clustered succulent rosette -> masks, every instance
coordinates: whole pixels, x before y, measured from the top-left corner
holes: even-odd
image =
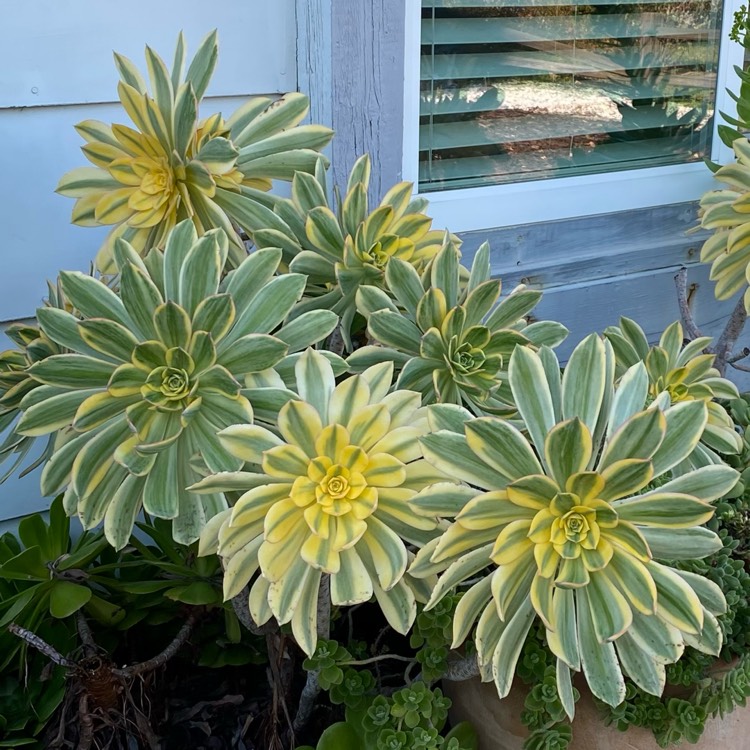
[[[250,582],[249,611],[259,626],[275,616],[280,624],[290,622],[296,639],[309,656],[314,652],[317,640],[316,615],[322,576],[330,576],[330,600],[335,605],[353,605],[375,597],[392,628],[406,634],[416,615],[415,594],[425,587],[410,583],[404,575],[410,558],[405,541],[421,545],[436,535],[438,521],[413,513],[407,502],[427,485],[446,477],[423,459],[418,438],[429,429],[419,393],[391,389],[393,364],[382,363],[336,383],[331,365],[322,354],[309,349],[295,365],[297,397],[281,407],[275,431],[252,424],[231,426],[218,434],[225,449],[247,465],[244,471],[211,475],[195,487],[196,491],[244,490],[234,507],[209,522],[201,540],[201,554],[218,552],[224,562],[224,595],[228,599],[238,595]]]
[[[413,266],[394,257],[385,270],[386,285],[393,298],[377,287],[364,285],[357,291],[357,308],[367,316],[369,337],[379,344],[360,347],[348,359],[349,366],[356,371],[377,361],[393,361],[402,367],[396,387],[416,390],[422,394],[424,403],[451,403],[465,406],[477,414],[512,414],[514,410],[511,393],[504,383],[504,368],[515,346],[555,346],[565,339],[568,330],[558,322],[546,321],[528,324],[525,318],[541,299],[542,292],[519,287],[498,303],[502,287],[500,279],[490,279],[489,247],[485,242],[476,253],[468,280],[460,263],[461,253],[449,235],[444,245],[421,276]]]
[[[20,407],[23,400],[30,392],[42,385],[29,374],[30,367],[50,356],[62,353],[64,349],[48,338],[37,325],[20,323],[9,325],[4,332],[17,347],[0,352],[0,434],[5,436],[0,445],[0,466],[6,462],[10,465],[0,476],[0,485],[18,470],[29,455],[36,441],[34,437],[19,434],[15,429],[21,414]],[[53,440],[50,436],[44,449],[30,454],[35,458],[19,472],[19,477],[23,477],[43,464],[51,455]],[[48,296],[45,305],[65,310],[67,303],[61,288],[48,282]]]
[[[392,258],[397,258],[420,270],[435,256],[442,246],[444,232],[431,230],[432,219],[425,214],[427,203],[424,199],[412,198],[413,183],[401,182],[389,189],[378,206],[370,213],[368,205],[368,189],[370,177],[370,159],[365,155],[359,159],[351,170],[345,197],[339,201],[337,213],[332,210],[327,190],[324,165],[319,164],[314,176],[300,172],[294,177],[291,198],[277,200],[273,211],[258,211],[256,225],[251,227],[253,240],[258,247],[281,247],[291,270],[308,275],[307,300],[300,310],[320,308],[331,309],[341,316],[343,336],[348,350],[352,350],[351,327],[356,311],[356,292],[364,284],[385,288],[385,271]]]
[[[29,373],[29,368],[35,363],[60,352],[59,347],[47,338],[37,326],[23,324],[18,324],[7,327],[5,333],[18,348],[0,352],[0,434],[6,435],[0,446],[0,465],[9,460],[10,466],[0,476],[1,483],[17,470],[29,453],[35,442],[34,438],[18,434],[15,429],[20,415],[20,405],[24,397],[40,385]],[[45,450],[42,455],[25,468],[20,477],[38,467],[48,456],[49,451]]]
[[[191,219],[201,234],[212,228],[222,228],[229,238],[232,264],[240,263],[246,251],[233,223],[245,227],[258,209],[258,203],[271,206],[275,198],[265,195],[274,179],[291,180],[296,171],[313,171],[322,156],[317,152],[331,140],[332,130],[318,125],[297,126],[306,115],[310,104],[304,95],[291,92],[277,101],[261,97],[250,100],[225,121],[220,113],[198,120],[198,110],[219,56],[216,31],[205,37],[185,73],[185,40],[180,33],[171,72],[154,50],[146,46],[146,58],[152,91],[131,61],[115,53],[115,61],[121,79],[117,96],[136,129],[120,124],[109,125],[89,119],[75,127],[86,142],[81,151],[94,166],[75,169],[64,176],[56,189],[60,194],[77,199],[72,213],[73,222],[83,226],[114,225],[97,258],[97,265],[104,273],[113,271],[112,252],[116,238],[123,238],[140,252],[163,246],[170,231],[180,220]]]
[[[734,422],[724,407],[716,399],[734,400],[740,396],[737,387],[730,381],[722,377],[717,369],[713,367],[715,356],[703,352],[711,343],[710,337],[700,337],[684,345],[683,330],[680,322],[674,322],[663,332],[658,345],[651,347],[642,328],[632,320],[622,317],[619,327],[608,327],[603,334],[611,342],[616,358],[616,371],[619,376],[628,368],[640,361],[644,361],[649,379],[649,397],[655,399],[663,392],[668,393],[671,403],[700,400],[706,404],[708,417],[700,442],[686,461],[695,466],[722,462],[717,453],[733,455],[742,451],[742,439],[735,429]]]
[[[706,192],[700,200],[700,226],[704,229],[714,230],[714,234],[703,244],[700,257],[702,262],[711,264],[710,279],[716,282],[714,292],[718,300],[728,299],[750,283],[750,141],[743,136],[733,140],[732,147],[736,157],[736,162],[718,168],[713,176],[726,185],[723,189]],[[745,308],[750,312],[750,290],[746,289],[744,297]]]
[[[53,455],[44,467],[40,483],[45,496],[65,491],[66,512],[77,513],[86,529],[103,522],[107,538],[116,549],[125,546],[140,508],[157,517],[172,519],[175,539],[186,544],[198,538],[206,520],[227,506],[221,493],[199,496],[185,490],[206,471],[240,467],[238,460],[222,446],[215,433],[231,424],[251,421],[254,409],[243,391],[245,376],[281,364],[289,351],[301,350],[327,335],[338,322],[330,311],[315,311],[284,326],[283,322],[304,291],[305,278],[296,274],[273,276],[281,259],[281,251],[269,249],[251,254],[222,282],[229,241],[221,229],[210,230],[199,239],[194,224],[186,219],[169,234],[165,251],[152,250],[144,262],[127,242],[118,239],[114,250],[120,284],[117,293],[99,279],[76,272],[62,272],[60,285],[76,314],[47,306],[38,310],[39,326],[46,337],[67,352],[46,357],[27,371],[39,384],[19,402],[22,415],[15,431],[28,437],[56,433]],[[264,404],[274,403],[274,392],[283,404],[283,389],[268,388]]]
[[[643,690],[660,696],[665,683],[665,664],[677,661],[686,645],[718,655],[723,637],[716,615],[726,610],[723,594],[714,583],[656,561],[704,557],[722,547],[720,538],[702,525],[714,514],[711,502],[734,487],[738,473],[726,465],[710,465],[677,476],[671,473],[697,445],[708,417],[702,399],[669,405],[665,399],[647,409],[649,380],[643,362],[628,369],[615,390],[615,363],[611,346],[592,334],[576,347],[561,379],[559,365],[552,351],[516,347],[509,364],[509,383],[526,432],[497,417],[474,418],[460,407],[429,406],[432,429],[444,428],[421,439],[426,460],[464,484],[439,483],[423,490],[410,502],[415,511],[430,517],[456,517],[443,536],[423,546],[409,572],[416,577],[443,571],[427,607],[431,607],[461,582],[473,581],[459,602],[454,619],[454,648],[465,639],[478,619],[475,640],[483,680],[494,680],[501,698],[508,694],[525,637],[537,617],[544,624],[548,646],[557,657],[558,691],[569,716],[575,711],[570,672],[582,670],[594,695],[614,707],[625,698],[624,672]]]

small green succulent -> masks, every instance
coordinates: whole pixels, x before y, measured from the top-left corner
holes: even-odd
[[[215,434],[232,423],[252,421],[253,409],[244,386],[245,375],[266,370],[282,362],[288,353],[316,342],[334,328],[338,319],[329,311],[315,311],[288,325],[282,325],[304,290],[305,278],[296,274],[273,277],[282,254],[273,248],[251,254],[228,278],[221,280],[229,243],[223,230],[211,230],[199,238],[192,221],[183,221],[169,235],[165,251],[153,250],[144,261],[124,239],[114,246],[120,287],[116,293],[98,279],[75,272],[61,273],[62,289],[77,314],[49,307],[38,310],[39,326],[49,340],[68,351],[33,364],[27,372],[40,384],[19,403],[23,413],[16,429],[20,435],[34,436],[56,433],[53,455],[45,466],[41,480],[43,494],[52,495],[64,491],[66,512],[78,515],[87,530],[103,521],[107,538],[116,549],[125,546],[140,508],[159,518],[173,519],[174,539],[186,543],[196,540],[206,520],[227,506],[222,493],[199,496],[187,491],[206,471],[239,468],[240,462],[224,449]]]
[[[650,346],[643,330],[635,321],[622,317],[619,327],[608,327],[603,334],[611,342],[616,358],[616,371],[619,376],[639,361],[644,361],[649,379],[649,398],[656,399],[663,391],[668,394],[671,403],[698,400],[706,403],[708,419],[699,444],[688,460],[695,464],[718,463],[722,460],[715,454],[738,454],[742,449],[742,439],[735,429],[734,422],[724,407],[716,399],[734,400],[739,397],[738,390],[732,382],[720,376],[719,371],[713,367],[715,355],[703,353],[712,340],[708,337],[702,337],[684,344],[683,331],[680,322],[674,322],[663,333],[657,346]]]
[[[529,325],[525,319],[541,298],[541,292],[519,287],[498,303],[502,281],[490,279],[489,247],[486,243],[477,251],[468,280],[460,263],[460,252],[450,236],[446,236],[444,245],[421,277],[413,266],[396,258],[392,259],[385,270],[385,282],[391,296],[376,287],[362,286],[357,293],[357,307],[367,315],[369,337],[379,344],[361,347],[348,358],[349,365],[355,371],[379,361],[393,361],[402,366],[397,386],[421,392],[424,403],[450,403],[464,405],[476,414],[513,414],[514,408],[510,391],[503,383],[508,358],[516,345],[557,345],[565,338],[568,329],[556,322],[540,322]]]

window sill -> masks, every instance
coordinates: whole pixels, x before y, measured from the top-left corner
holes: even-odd
[[[700,161],[695,163],[547,180],[425,193],[419,195],[431,202],[428,212],[433,218],[433,227],[462,232],[535,223],[694,201],[699,199],[705,192],[719,187],[706,165]]]

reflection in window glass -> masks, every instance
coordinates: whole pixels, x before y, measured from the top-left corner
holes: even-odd
[[[720,36],[721,4],[718,0],[599,0],[595,3],[537,0],[422,0],[420,123],[420,190],[436,190],[690,162],[709,156]]]

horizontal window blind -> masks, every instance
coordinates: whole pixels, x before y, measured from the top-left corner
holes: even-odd
[[[585,3],[547,0],[422,0],[420,116],[420,189],[425,191],[690,162],[709,156],[720,36],[721,4],[718,0],[600,0]]]

